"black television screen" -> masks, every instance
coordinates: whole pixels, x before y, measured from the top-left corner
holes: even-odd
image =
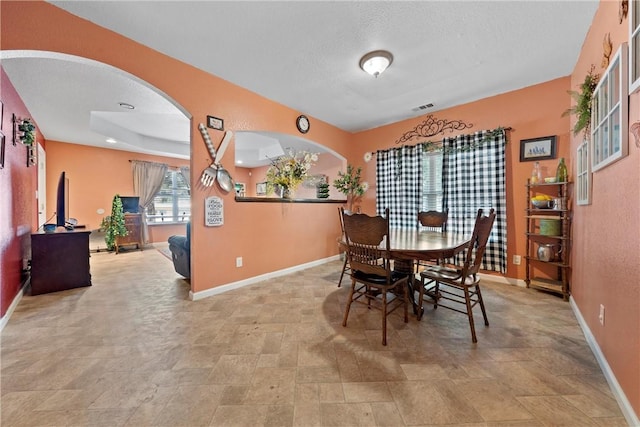
[[[66,222],[69,217],[69,181],[66,175],[64,170],[60,176],[58,183],[56,202],[56,226],[65,226]]]
[[[121,199],[124,213],[139,213],[139,197],[137,196],[120,196]]]

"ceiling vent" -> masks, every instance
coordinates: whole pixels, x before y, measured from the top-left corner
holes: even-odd
[[[421,111],[434,107],[434,104],[432,103],[426,103],[428,104],[421,105],[412,109],[413,112],[417,112]]]

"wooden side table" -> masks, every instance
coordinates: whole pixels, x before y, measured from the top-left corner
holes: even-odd
[[[116,255],[119,251],[121,246],[136,245],[139,250],[143,250],[142,223],[142,219],[141,214],[134,214],[128,213],[124,215],[125,219],[125,226],[128,232],[127,236],[118,236],[116,239]]]

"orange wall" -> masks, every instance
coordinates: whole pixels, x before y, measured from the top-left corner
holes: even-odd
[[[640,205],[638,149],[631,144],[629,157],[594,174],[592,206],[575,207],[573,233],[573,297],[636,412],[640,413],[639,339],[640,335],[637,279],[640,275],[638,209]],[[285,107],[84,21],[41,1],[35,2],[1,2],[1,49],[31,49],[56,51],[101,61],[131,73],[164,91],[192,115],[192,135],[198,135],[197,126],[209,113],[224,118],[226,128],[234,130],[262,130],[296,134],[295,119],[300,112]],[[195,292],[337,254],[335,242],[339,229],[335,205],[256,203],[235,203],[233,194],[225,195],[215,187],[193,189],[193,243],[192,288]],[[571,76],[434,113],[439,118],[472,122],[474,130],[512,127],[507,154],[508,245],[509,261],[513,254],[524,254],[524,233],[525,183],[533,164],[519,162],[519,140],[557,134],[559,156],[566,157],[573,178],[575,171],[573,157],[579,140],[570,134],[571,119],[560,115],[572,104],[566,90],[576,88],[591,64],[600,64],[603,34],[609,31],[615,47],[627,39],[627,20],[620,26],[617,21],[618,2],[602,1],[578,62]],[[334,150],[365,170],[365,178],[372,186],[375,182],[373,163],[363,164],[362,155],[366,151],[392,147],[395,140],[424,118],[412,119],[353,135],[348,134],[311,117],[313,124],[307,137]],[[205,227],[203,219],[204,197],[215,195],[224,198],[225,224],[221,227]],[[191,165],[194,182],[209,160],[204,144],[197,138],[193,138]],[[597,323],[597,307],[602,303],[607,306],[607,322],[603,328]],[[631,97],[631,122],[640,118],[638,94]],[[507,276],[514,278],[524,278],[524,267],[509,265]],[[364,201],[364,211],[373,211],[375,191],[369,191]],[[233,159],[230,155],[224,162],[232,175],[243,176],[233,165]],[[555,170],[557,160],[542,162],[548,176]],[[235,268],[236,256],[243,256],[245,267]]]
[[[171,167],[188,166],[190,161],[118,150],[91,147],[55,141],[47,141],[47,218],[51,217],[56,209],[56,190],[60,173],[64,170],[69,181],[69,215],[91,230],[97,229],[104,217],[110,215],[113,195],[130,196],[134,195],[132,174],[130,160],[139,160],[165,163]],[[184,234],[184,225],[159,225],[150,227],[150,243],[166,241],[169,236],[175,234]],[[96,213],[99,208],[105,210],[103,214]]]
[[[437,119],[458,120],[473,124],[472,128],[451,133],[447,132],[444,136],[452,136],[469,133],[479,130],[501,127],[511,127],[507,134],[508,141],[506,153],[507,173],[506,192],[507,208],[508,264],[506,276],[510,278],[525,279],[525,265],[516,266],[511,262],[514,254],[525,255],[526,248],[524,211],[527,203],[525,184],[532,172],[533,162],[520,162],[520,140],[551,135],[557,135],[557,157],[565,157],[570,165],[569,153],[569,121],[567,117],[562,117],[562,113],[570,107],[570,99],[567,94],[570,80],[566,77],[452,108],[432,113]],[[356,134],[347,155],[355,165],[363,167],[365,179],[370,183],[372,189],[366,193],[363,203],[364,211],[375,212],[375,160],[365,164],[363,157],[364,152],[393,147],[395,141],[426,118],[422,116]],[[540,161],[543,176],[554,176],[559,159]],[[408,145],[427,140],[436,141],[443,139],[441,135],[432,138],[409,141]]]
[[[26,167],[26,147],[19,143],[13,146],[12,117],[13,113],[20,118],[31,117],[29,112],[11,84],[4,71],[0,67],[0,99],[3,104],[3,114],[1,131],[5,136],[5,159],[4,168],[0,169],[0,317],[5,315],[9,306],[19,291],[26,277],[22,275],[23,259],[30,259],[30,233],[34,231],[37,220],[37,202],[35,198],[35,194],[37,187],[37,166]],[[37,141],[43,141],[42,135],[37,131]]]
[[[629,156],[592,174],[592,204],[587,206],[574,206],[572,263],[574,267],[573,272],[572,296],[636,413],[640,415],[640,284],[640,167],[640,151],[631,134],[629,140]],[[577,89],[592,64],[596,65],[595,72],[601,75],[602,41],[605,34],[610,32],[614,55],[621,43],[628,41],[628,20],[618,23],[618,2],[602,1],[591,27],[572,75],[572,87]],[[629,97],[629,124],[640,121],[640,92]],[[601,326],[598,319],[600,303],[605,306],[605,323]],[[575,153],[582,137],[571,137],[571,152]],[[571,173],[575,177],[575,164]]]
[[[192,242],[193,246],[191,286],[195,292],[277,270],[325,258],[337,254],[336,238],[340,234],[335,205],[254,203],[235,203],[234,194],[225,194],[216,186],[205,188],[193,186],[198,175],[210,161],[204,144],[199,137],[197,125],[212,114],[225,119],[225,128],[235,130],[259,130],[296,134],[295,119],[301,112],[282,106],[200,70],[168,57],[41,1],[1,2],[1,36],[2,49],[29,49],[60,52],[84,57],[109,64],[135,75],[163,91],[192,116],[192,148],[191,169],[194,173],[192,179]],[[313,125],[306,137],[341,154],[350,139],[349,134],[310,116]],[[204,199],[212,194],[224,199],[225,224],[221,227],[204,227]],[[233,156],[228,156],[223,163],[233,176],[235,172]],[[244,257],[244,268],[235,268],[235,259],[239,256]],[[277,248],[277,256],[266,256],[273,248]],[[319,224],[315,228],[308,227],[308,223]],[[317,233],[310,239],[311,231]],[[228,152],[235,152],[232,145]]]

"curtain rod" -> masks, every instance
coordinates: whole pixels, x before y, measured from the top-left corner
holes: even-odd
[[[188,165],[186,166],[182,166],[168,165],[167,163],[167,167],[172,168],[178,169],[182,167],[189,167]],[[141,160],[135,160],[130,159],[127,161],[131,162],[136,161],[143,161]],[[161,164],[158,162],[149,162],[152,163],[157,163]],[[149,161],[145,161],[143,162],[147,162]]]

